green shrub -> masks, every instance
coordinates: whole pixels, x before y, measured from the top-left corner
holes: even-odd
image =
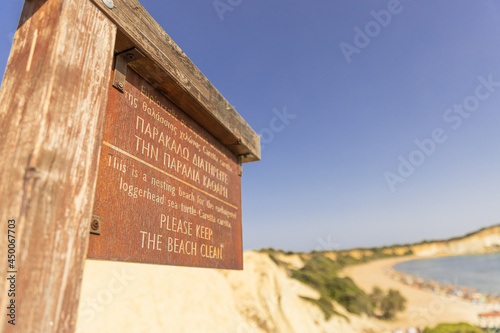
[[[342,265],[316,252],[309,261],[307,261],[303,268],[292,272],[292,277],[314,288],[320,293],[321,297],[329,301],[335,300],[340,304],[345,307],[347,311],[358,315],[364,313],[371,315],[373,312],[374,305],[370,298],[349,278],[342,278],[338,277],[338,272],[342,269]]]
[[[382,317],[385,319],[394,319],[398,311],[403,311],[406,307],[406,299],[402,296],[398,290],[389,289],[388,294],[381,300],[380,308],[382,312]]]
[[[440,324],[433,328],[425,328],[424,333],[485,333],[481,329],[475,326],[465,323],[459,323],[457,324]]]
[[[364,314],[372,315],[375,306],[370,297],[354,283],[351,278],[347,278],[333,277],[326,283],[326,287],[329,297],[345,307],[345,309],[351,313],[359,315]]]
[[[374,286],[372,292],[369,296],[377,308],[380,308],[385,295],[381,288],[377,286]]]
[[[325,318],[327,321],[334,315],[336,315],[342,317],[348,321],[350,320],[345,316],[339,313],[335,310],[333,305],[331,301],[323,297],[319,299],[314,299],[309,297],[301,296],[300,295],[301,298],[310,302],[318,306],[324,314]]]
[[[345,254],[338,254],[337,258],[336,263],[342,267],[346,267],[345,266],[357,264],[363,262],[360,260],[356,259],[349,255]]]
[[[319,291],[322,296],[328,297],[328,293],[325,287],[328,280],[337,275],[341,268],[336,262],[320,254],[314,254],[305,264],[303,268],[292,272],[292,277],[304,283],[309,285]]]

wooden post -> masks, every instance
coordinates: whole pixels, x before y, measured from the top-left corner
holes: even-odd
[[[104,113],[106,106],[116,32],[116,27],[90,0],[26,0],[0,91],[0,217],[1,224],[0,240],[0,332],[73,332],[76,326],[77,312],[84,261],[89,237],[89,230],[96,179],[99,148],[101,143]],[[7,279],[7,222],[10,218],[15,220],[16,254],[15,268],[17,272],[15,292],[16,317],[15,326],[8,324],[7,307],[10,301],[7,295],[10,283]]]

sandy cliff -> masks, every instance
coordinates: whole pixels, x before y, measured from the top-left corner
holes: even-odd
[[[245,271],[221,271],[178,267],[91,261],[87,261],[85,270],[78,324],[78,332],[209,332],[222,333],[228,332],[243,333],[284,332],[288,333],[327,332],[377,332],[384,328],[384,323],[375,323],[367,318],[348,315],[349,321],[340,317],[335,317],[327,321],[319,308],[298,296],[318,297],[316,291],[292,279],[265,254],[251,251],[244,254]],[[346,313],[338,304],[335,308],[342,313]]]
[[[450,255],[475,254],[492,252],[496,252],[500,251],[500,225],[484,229],[465,237],[453,239],[445,241],[438,241],[425,244],[419,244],[411,246],[414,254],[418,256]]]
[[[413,254],[420,257],[435,256],[446,256],[500,252],[500,224],[494,226],[482,229],[467,235],[446,240],[429,241],[416,244],[400,246],[393,246],[382,248],[381,251],[386,254],[393,255],[403,255],[411,252]],[[334,260],[340,254],[352,256],[357,259],[368,258],[374,254],[373,249],[352,249],[332,252],[328,255]]]
[[[290,277],[285,269],[279,266],[265,253],[250,251],[244,253],[244,271],[231,271],[112,262],[86,261],[78,323],[78,332],[147,332],[252,333],[275,332],[297,333],[318,332],[368,333],[389,332],[399,323],[388,323],[372,318],[355,316],[348,313],[339,305],[335,303],[335,310],[347,317],[334,316],[328,322],[318,306],[300,297],[304,296],[318,299],[316,291]],[[402,254],[411,249],[416,256],[453,255],[498,251],[500,247],[500,225],[475,232],[466,236],[446,241],[439,241],[385,249]],[[436,300],[422,291],[414,291],[387,278],[384,273],[386,263],[376,262],[352,267],[350,271],[356,282],[369,293],[375,280],[383,287],[400,289],[410,299],[409,308],[402,318],[404,324],[411,324],[413,318],[422,312],[434,310],[437,301],[443,302],[441,298]],[[472,308],[460,301],[450,301],[446,300],[446,309],[427,323],[432,324],[458,316],[458,320],[466,320],[465,312],[473,319],[481,309]],[[287,263],[290,268],[299,269],[308,255],[278,253],[274,254],[275,260]],[[357,257],[370,257],[374,252],[370,250],[339,251]],[[339,252],[323,253],[333,260],[338,256]]]

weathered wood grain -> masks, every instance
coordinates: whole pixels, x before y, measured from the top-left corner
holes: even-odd
[[[80,288],[89,234],[89,225],[94,195],[98,156],[102,136],[103,118],[106,105],[116,31],[114,24],[88,0],[30,0],[25,3],[0,92],[0,176],[0,218],[1,224],[0,258],[5,261],[0,267],[0,332],[74,332]],[[7,295],[6,270],[6,225],[8,219],[16,219],[17,268],[18,273],[16,297],[17,317],[15,328],[7,323],[6,309]]]
[[[119,38],[115,52],[119,52],[135,46],[148,57],[145,59],[131,63],[129,66],[165,95],[202,126],[209,130],[212,134],[237,155],[242,156],[242,163],[260,160],[260,140],[257,135],[213,85],[207,79],[168,35],[142,6],[137,0],[122,0],[114,2],[115,7],[111,10],[100,0],[92,0],[118,27],[119,31],[127,40]]]

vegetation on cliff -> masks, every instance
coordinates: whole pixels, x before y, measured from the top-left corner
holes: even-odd
[[[390,246],[331,251],[314,251],[310,253],[295,252],[286,252],[270,248],[260,250],[266,253],[277,265],[285,268],[292,277],[316,289],[320,295],[318,299],[307,297],[302,298],[315,304],[322,310],[327,320],[334,315],[341,315],[333,306],[334,301],[353,314],[360,315],[376,316],[380,318],[389,320],[394,318],[398,312],[405,309],[406,299],[396,290],[389,290],[385,292],[376,287],[369,296],[348,277],[339,276],[340,271],[347,266],[390,257],[412,255],[416,245],[439,243],[448,244],[459,241],[463,241],[475,237],[486,237],[490,234],[496,234],[500,232],[500,225],[495,225],[490,227],[481,229],[462,236],[446,240],[424,241],[413,244],[397,244]],[[303,264],[300,269],[286,261],[291,256],[296,256]],[[431,333],[442,331],[427,331]],[[440,330],[448,328],[439,327]]]
[[[376,299],[381,301],[378,306],[382,314],[381,317],[382,319],[391,320],[395,318],[398,312],[405,310],[407,300],[402,296],[398,290],[392,289],[387,290],[389,291],[385,295],[381,289],[379,288],[373,290],[378,291],[376,295]],[[370,296],[374,299],[373,292]]]
[[[317,300],[309,297],[302,298],[317,305],[323,312],[327,320],[333,315],[340,315],[335,309],[332,302],[334,301],[343,307],[352,314],[373,316],[380,312],[379,317],[385,319],[392,319],[397,312],[404,309],[405,300],[396,290],[390,290],[386,293],[379,289],[375,291],[375,295],[368,295],[354,283],[351,278],[339,276],[340,271],[346,266],[366,261],[362,259],[357,259],[347,255],[343,255],[337,256],[336,260],[329,259],[323,252],[314,252],[308,255],[301,256],[304,263],[303,267],[299,269],[294,269],[277,258],[277,252],[283,253],[279,251],[275,251],[271,249],[267,249],[266,251],[274,262],[278,265],[286,268],[292,277],[308,285],[317,290],[320,296]]]
[[[332,301],[336,301],[351,313],[358,314],[365,314],[372,315],[375,306],[371,299],[349,278],[342,278],[338,276],[339,271],[343,268],[343,265],[328,258],[319,253],[315,253],[305,264],[301,269],[292,271],[292,277],[304,283],[309,285],[318,291],[320,295],[318,302]]]
[[[466,323],[460,323],[456,324],[440,324],[433,328],[426,328],[423,333],[484,333],[484,331],[477,327]]]

